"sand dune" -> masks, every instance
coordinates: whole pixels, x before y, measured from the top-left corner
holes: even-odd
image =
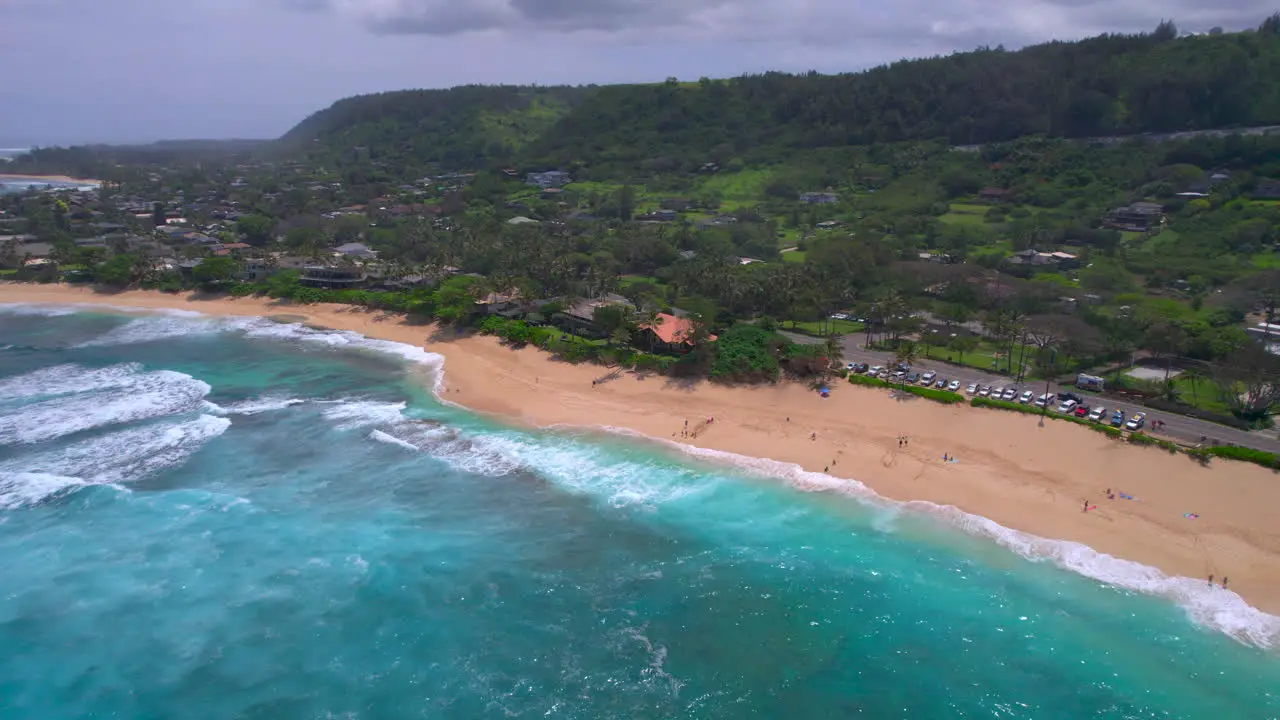
[[[219,315],[288,315],[318,325],[421,346],[446,356],[444,392],[448,400],[525,425],[611,426],[702,448],[793,463],[806,469],[859,481],[889,499],[947,504],[1036,536],[1080,542],[1104,553],[1153,566],[1169,574],[1195,578],[1230,576],[1232,589],[1266,612],[1280,614],[1280,531],[1273,516],[1280,503],[1280,476],[1257,466],[1217,459],[1209,467],[1159,450],[1131,446],[1071,424],[1051,422],[1040,428],[1037,418],[964,406],[944,407],[922,399],[896,400],[884,391],[837,384],[828,400],[796,384],[736,389],[625,373],[594,384],[610,372],[597,366],[564,364],[535,349],[512,350],[487,337],[456,337],[431,327],[405,324],[397,317],[334,305],[292,306],[254,298],[201,301],[144,291],[104,295],[73,287],[0,284],[0,302],[83,303],[194,310]],[[1107,487],[1134,496],[1136,500],[1106,500]],[[1085,500],[1099,507],[1088,514],[1080,510]],[[943,453],[959,458],[954,464],[941,461]],[[900,436],[910,437],[905,448],[897,443]]]

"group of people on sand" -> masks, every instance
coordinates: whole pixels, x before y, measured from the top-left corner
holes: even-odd
[[[1228,586],[1229,579],[1225,574],[1222,578],[1221,586],[1225,590]],[[1211,588],[1214,583],[1214,575],[1210,574],[1208,577],[1208,583]]]

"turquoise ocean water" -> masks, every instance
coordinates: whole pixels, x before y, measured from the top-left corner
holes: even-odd
[[[660,444],[599,433],[517,431],[439,402],[425,389],[439,364],[420,350],[260,320],[217,320],[193,315],[129,316],[0,305],[0,719],[33,718],[1160,718],[1280,718],[1280,624],[1234,597],[1070,546],[1018,536],[982,521],[922,505],[893,506],[784,466],[685,454]]]

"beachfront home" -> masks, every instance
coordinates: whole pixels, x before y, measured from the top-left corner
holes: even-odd
[[[642,345],[646,347],[652,347],[655,352],[674,353],[685,353],[693,349],[693,322],[687,319],[664,313],[659,313],[655,324],[643,323],[639,327]],[[708,339],[713,341],[717,339],[715,335],[709,335]]]
[[[627,312],[633,311],[634,307],[628,298],[614,294],[607,294],[594,300],[580,299],[562,310],[556,319],[566,326],[586,335],[604,337],[596,322],[595,315],[597,308],[612,306],[622,307]]]
[[[358,267],[347,267],[312,265],[304,268],[299,280],[300,284],[309,287],[328,289],[351,289],[359,287],[366,282],[367,277],[362,269]]]

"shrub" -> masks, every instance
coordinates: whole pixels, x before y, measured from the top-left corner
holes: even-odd
[[[892,387],[892,384],[878,378],[869,377],[865,375],[854,374],[849,376],[848,380],[851,384],[872,387]]]
[[[927,399],[949,405],[963,402],[964,398],[960,394],[948,391],[907,385],[905,391]]]
[[[721,335],[715,343],[715,357],[710,366],[709,374],[712,379],[727,381],[774,381],[779,375],[779,362],[773,350],[776,335],[753,325],[738,323]]]
[[[945,404],[954,404],[962,402],[964,398],[959,394],[948,391],[909,385],[902,386],[898,384],[858,374],[850,374],[847,379],[851,384],[864,386],[897,389],[931,400]]]
[[[1264,451],[1241,447],[1227,446],[1214,446],[1199,450],[1199,452],[1209,455],[1253,463],[1265,467],[1276,469],[1280,469],[1280,455]]]

